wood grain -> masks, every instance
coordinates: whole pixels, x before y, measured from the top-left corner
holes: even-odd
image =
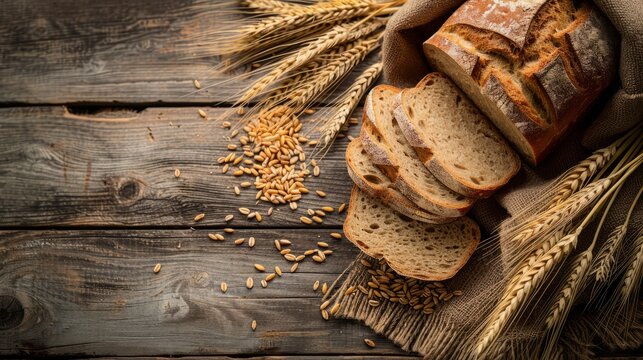
[[[90,354],[94,356],[113,356],[276,354],[404,354],[393,345],[357,323],[337,320],[325,321],[319,315],[320,294],[312,291],[313,280],[332,281],[352,260],[357,251],[347,242],[338,241],[330,244],[335,251],[322,266],[305,260],[298,272],[274,279],[265,290],[257,285],[251,291],[242,286],[247,276],[257,276],[253,263],[288,266],[272,246],[272,239],[286,236],[293,239],[295,248],[313,247],[318,238],[327,238],[327,231],[257,230],[239,231],[239,236],[257,235],[259,244],[253,249],[235,247],[230,241],[212,242],[206,238],[207,231],[162,230],[112,231],[0,231],[0,257],[3,261],[0,276],[0,312],[8,314],[0,325],[0,355],[20,354],[53,355]],[[371,350],[362,343],[365,337],[377,339],[378,347]],[[227,293],[221,294],[218,285],[224,279],[231,285]],[[254,318],[259,323],[254,333],[249,325]],[[156,262],[163,265],[157,275],[152,270]]]
[[[246,177],[242,180],[221,172],[222,167],[215,160],[228,153],[226,136],[230,133],[221,127],[221,121],[214,120],[225,111],[219,108],[205,108],[211,121],[200,118],[196,108],[148,108],[139,112],[107,111],[89,114],[75,114],[62,107],[33,107],[0,109],[0,189],[4,197],[0,204],[0,227],[128,226],[160,227],[223,226],[225,214],[235,214],[234,225],[244,227],[305,226],[298,221],[307,208],[318,208],[325,205],[337,206],[349,199],[350,183],[343,158],[347,139],[338,140],[333,151],[321,162],[322,173],[320,177],[310,177],[306,184],[310,190],[321,189],[329,194],[324,200],[313,193],[304,196],[296,213],[281,205],[270,218],[265,215],[269,206],[265,203],[255,206],[254,191],[249,188],[236,197],[232,186],[254,178]],[[259,209],[264,215],[264,222],[244,220],[238,210],[239,206]],[[324,226],[339,227],[344,218],[335,214],[327,216],[323,225],[306,226],[307,228]],[[194,216],[203,211],[206,215],[203,221],[194,223]],[[173,176],[176,168],[181,170],[180,179]],[[307,128],[312,120],[303,119]],[[350,132],[355,135],[358,130],[354,127]]]
[[[207,52],[213,40],[211,33],[221,27],[223,23],[240,17],[225,11],[221,1],[192,0],[116,1],[70,0],[24,1],[3,1],[0,15],[0,103],[62,104],[75,103],[109,104],[115,102],[131,104],[136,103],[208,103],[231,102],[233,96],[249,84],[249,80],[228,81],[231,75],[218,73],[212,69],[218,60]],[[193,79],[200,79],[204,90],[195,93]],[[336,94],[346,89],[348,82],[338,88]],[[243,74],[243,70],[233,75]]]

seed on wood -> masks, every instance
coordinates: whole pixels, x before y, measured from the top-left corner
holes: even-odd
[[[328,290],[328,286],[326,282],[324,282],[321,289],[323,294],[325,295],[326,294]]]
[[[284,249],[280,251],[280,254],[283,255],[289,254],[291,253],[291,249]]]
[[[198,109],[198,113],[200,117],[205,118],[207,117],[207,115],[205,111],[201,109]]]
[[[366,345],[372,348],[373,348],[377,345],[376,344],[373,340],[365,338],[364,341]]]
[[[240,239],[236,239],[234,242],[235,245],[239,245],[243,244],[243,243],[245,240],[245,238],[238,238]]]
[[[341,239],[342,237],[343,236],[339,233],[334,232],[329,234],[331,235],[330,236],[335,239]]]
[[[286,246],[291,245],[292,242],[290,240],[286,239],[281,239],[280,238],[279,243],[282,245]]]
[[[292,254],[288,254],[284,255],[284,258],[289,261],[293,262],[296,261],[296,257]]]
[[[247,215],[247,219],[251,219],[256,217],[256,212],[252,211],[254,212],[252,212]]]
[[[313,257],[312,255],[312,258],[315,262],[320,263],[322,263],[324,260],[319,256],[318,255],[314,255]]]
[[[327,196],[327,195],[324,191],[318,190],[315,191],[317,195],[323,198]]]
[[[308,194],[309,192],[309,190],[308,189],[304,187],[301,187],[298,189],[300,193],[304,194]]]
[[[238,136],[239,131],[235,129],[236,130],[233,130],[230,136],[230,138],[234,138],[237,134]]]
[[[250,182],[246,181],[244,182],[243,182],[239,185],[243,188],[247,188],[251,186],[252,184]]]
[[[245,173],[241,170],[237,170],[233,172],[233,175],[236,176],[240,176],[244,174]],[[236,186],[235,187],[236,189]]]
[[[322,254],[327,255],[329,255],[333,253],[333,251],[328,249],[323,251],[322,250]]]
[[[270,207],[267,212],[267,215],[270,216],[272,215],[273,211],[273,207]]]
[[[223,167],[221,172],[225,174],[229,169],[229,164],[225,164]]]
[[[193,82],[195,88],[197,89],[201,89],[201,85],[199,81],[200,80],[195,79]]]
[[[274,244],[276,249],[280,251],[282,250],[281,245],[279,241],[280,240],[274,240]]]
[[[153,271],[155,273],[159,273],[161,269],[161,265],[162,264],[158,263],[154,266]]]
[[[282,271],[279,266],[275,266],[275,273],[279,276],[281,277],[282,275]]]
[[[252,320],[251,327],[253,331],[255,331],[257,327],[257,323],[256,320]]]
[[[276,276],[276,274],[274,273],[270,273],[272,274],[267,275],[265,279],[265,280],[269,282],[273,280]]]
[[[228,288],[227,283],[225,282],[223,282],[220,284],[220,288],[223,293],[226,293]]]
[[[250,237],[248,241],[248,247],[252,248],[256,245],[255,244],[256,241],[254,237]]]
[[[222,127],[225,128],[229,128],[231,127],[231,123],[227,121],[225,121],[222,123]]]
[[[342,203],[338,208],[338,214],[341,214],[344,210],[346,205],[344,204],[346,203]]]
[[[238,209],[241,214],[246,215],[250,214],[250,210],[247,208],[243,208],[243,207]]]
[[[330,311],[331,316],[332,315],[335,315],[338,311],[340,307],[340,303],[338,302],[334,304]]]
[[[334,208],[329,206],[325,206],[320,209],[327,213],[331,213],[334,212]]]
[[[324,320],[329,320],[329,315],[328,311],[324,310],[321,310],[321,315]]]
[[[315,166],[313,169],[313,174],[316,178],[317,177],[320,175],[320,170],[319,166]]]
[[[195,222],[198,222],[202,220],[205,216],[205,214],[203,213],[199,213],[201,214],[196,215],[194,219]]]
[[[313,215],[312,220],[320,224],[324,222],[323,221],[320,217],[316,216],[314,216]]]
[[[315,215],[315,211],[312,209],[308,209],[307,212],[308,215],[313,216]]]
[[[301,254],[303,255],[299,255],[295,257],[297,258],[295,260],[298,262],[303,261],[305,259],[305,255]]]
[[[297,269],[299,265],[299,263],[294,263],[291,268],[290,271],[292,273],[294,273]]]
[[[208,236],[211,240],[218,241],[222,241],[224,240],[224,236],[220,234],[217,234],[209,233]]]
[[[308,249],[310,250],[306,250],[304,253],[305,256],[308,256],[313,254],[316,253],[316,249]]]
[[[176,168],[174,174],[176,178],[179,178],[181,174],[181,173],[180,169]]]
[[[298,209],[296,208],[298,207],[296,202],[290,202],[289,205],[290,209],[294,211],[294,210]]]
[[[235,232],[235,230],[231,228],[225,228],[223,229],[225,233],[227,233],[231,234]]]
[[[232,220],[233,220],[234,216],[235,215],[226,215],[224,219],[226,221],[224,222],[228,222]]]
[[[323,217],[327,214],[324,211],[320,210],[315,210],[315,214],[318,216]]]
[[[325,242],[317,242],[317,245],[320,247],[324,248],[328,248],[330,246]]]
[[[263,265],[259,264],[254,264],[255,269],[260,272],[264,272],[265,271],[265,267]]]
[[[262,278],[261,283],[262,288],[266,288],[268,285],[267,281],[264,278],[263,280]]]
[[[321,283],[317,280],[316,280],[313,285],[313,291],[317,291],[318,287],[319,289],[320,284]]]
[[[261,222],[263,219],[262,215],[258,212],[256,212],[255,217],[255,219],[259,222]]]
[[[309,224],[308,225],[312,224],[313,221],[309,218],[304,216],[301,216],[300,219],[301,222],[305,224]]]
[[[254,282],[252,277],[248,277],[246,281],[246,286],[248,289],[252,289],[254,285]]]

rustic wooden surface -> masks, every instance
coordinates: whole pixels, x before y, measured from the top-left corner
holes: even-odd
[[[215,6],[221,1],[189,0],[125,1],[61,0],[0,1],[0,231],[0,356],[154,357],[159,356],[270,359],[324,359],[331,355],[341,359],[396,359],[413,357],[358,323],[339,320],[323,321],[318,312],[320,294],[312,291],[313,281],[332,282],[358,253],[347,241],[330,239],[329,232],[340,230],[343,218],[336,214],[327,217],[323,225],[305,226],[298,219],[305,209],[347,202],[351,185],[342,159],[347,140],[340,140],[322,164],[322,176],[310,180],[309,188],[326,190],[328,198],[304,197],[297,213],[282,207],[260,223],[243,219],[235,210],[242,205],[265,212],[268,205],[254,206],[254,194],[249,190],[236,197],[231,190],[236,179],[221,173],[215,159],[225,153],[225,133],[216,119],[235,93],[248,82],[227,80],[211,71],[215,60],[208,53],[208,35],[226,15]],[[291,238],[295,252],[315,247],[316,241],[327,241],[334,252],[322,266],[306,260],[293,275],[271,243],[275,238]],[[263,289],[253,263],[282,267],[286,272]],[[237,214],[230,226],[239,230],[221,243],[207,239],[208,232],[221,232],[225,214]],[[233,239],[252,236],[258,240],[255,248],[233,245]],[[208,90],[195,92],[191,81],[197,77]],[[249,290],[243,286],[247,276],[254,276],[256,288]],[[378,345],[372,350],[363,344],[364,337],[375,339]],[[204,121],[197,114],[197,107],[207,110],[210,119]],[[195,224],[192,219],[199,212],[207,213],[204,221]],[[230,285],[225,295],[218,288],[222,280]],[[159,274],[151,271],[156,263],[163,264]],[[250,330],[252,319],[259,321],[256,332]],[[176,167],[182,172],[180,179],[173,177]]]

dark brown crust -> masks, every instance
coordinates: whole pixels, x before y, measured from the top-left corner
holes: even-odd
[[[440,49],[450,56],[462,69],[465,73],[475,79],[479,78],[480,66],[480,57],[467,51],[463,48],[438,34],[434,34],[426,43]],[[422,87],[428,77],[425,77],[416,87]]]
[[[465,217],[473,225],[476,233],[469,246],[466,253],[462,256],[460,263],[454,267],[453,272],[445,276],[427,276],[427,274],[419,274],[400,267],[393,261],[386,259],[388,265],[399,274],[405,276],[427,281],[441,281],[449,279],[456,275],[461,268],[467,263],[471,256],[475,251],[479,243],[481,235],[479,226],[476,222],[469,218]],[[357,240],[358,236],[352,232],[351,224],[352,215],[355,211],[356,198],[360,195],[360,191],[355,185],[352,190],[346,219],[343,226],[344,236],[367,255],[379,259],[385,257],[381,254],[372,252]]]

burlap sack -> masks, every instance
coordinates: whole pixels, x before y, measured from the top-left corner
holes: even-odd
[[[489,233],[518,211],[539,198],[541,189],[563,172],[590,154],[591,150],[604,146],[643,120],[643,3],[626,0],[596,0],[596,4],[610,19],[621,35],[620,79],[604,95],[599,110],[589,114],[576,131],[568,135],[548,159],[536,168],[524,166],[519,175],[504,189],[492,198],[478,203],[471,213]],[[360,283],[369,276],[357,261],[346,270],[327,297],[341,302],[341,308],[337,316],[364,321],[369,327],[391,339],[406,350],[418,352],[430,358],[469,358],[473,339],[470,334],[483,320],[482,316],[493,307],[498,299],[497,288],[492,285],[502,281],[505,269],[502,262],[489,259],[502,259],[502,252],[511,251],[503,245],[502,232],[498,244],[482,244],[469,263],[447,284],[454,289],[462,289],[465,295],[451,302],[432,315],[427,316],[398,304],[388,302],[375,308],[368,305],[363,297],[343,297],[342,293],[349,287]],[[405,6],[394,15],[387,26],[382,53],[386,83],[402,87],[412,86],[430,70],[424,58],[421,45],[449,14],[463,2],[458,0],[409,0]],[[627,321],[597,316],[601,312],[600,304],[589,304],[573,315],[573,321],[568,321],[559,343],[560,354],[583,356],[591,356],[592,346],[601,342],[611,350],[643,346],[643,308],[640,304]],[[493,351],[499,356],[523,358],[539,346],[543,332],[534,320],[535,312],[530,316],[525,316],[514,323],[501,338]],[[625,185],[609,214],[602,235],[621,223],[633,197],[643,184],[643,172],[640,168]],[[638,206],[627,234],[624,254],[634,249],[634,236],[643,232],[643,206]],[[631,327],[625,338],[616,336],[620,330],[602,326],[605,321],[612,321],[611,326],[628,323]],[[584,250],[587,239],[581,239],[578,248]],[[538,302],[529,306],[539,307]]]

